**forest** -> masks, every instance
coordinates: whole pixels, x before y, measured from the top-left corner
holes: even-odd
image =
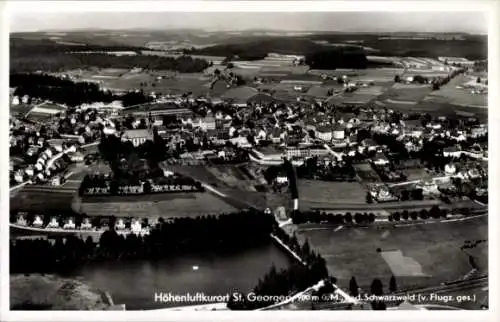
[[[41,71],[50,72],[58,72],[75,69],[84,69],[92,67],[103,68],[130,69],[135,67],[139,67],[150,70],[168,70],[177,71],[183,73],[196,73],[201,72],[209,66],[208,61],[196,58],[196,60],[189,56],[181,56],[176,58],[147,55],[127,55],[119,56],[103,53],[64,53],[56,52],[50,55],[34,54],[18,56],[11,56],[10,65],[10,72],[15,73]]]

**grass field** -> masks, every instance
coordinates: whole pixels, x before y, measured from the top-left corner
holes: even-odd
[[[407,180],[409,181],[421,179],[426,179],[431,178],[431,175],[430,174],[426,172],[425,168],[417,168],[413,169],[406,169],[401,171],[407,176]]]
[[[413,87],[400,87],[400,85],[395,86],[397,87],[393,87],[380,96],[378,99],[387,101],[390,103],[397,104],[399,101],[402,104],[406,104],[411,102],[415,103],[425,98],[428,94],[432,92],[431,86],[417,88]]]
[[[472,269],[467,254],[460,249],[465,240],[487,239],[487,217],[482,217],[464,221],[420,225],[395,228],[391,227],[348,228],[336,231],[332,228],[317,225],[312,228],[310,224],[305,228],[298,227],[296,231],[297,237],[302,241],[307,238],[313,251],[320,253],[326,260],[330,274],[337,277],[341,287],[348,287],[349,278],[355,276],[360,287],[367,289],[374,278],[380,278],[387,289],[390,277],[394,274],[400,289],[404,289],[438,285],[442,282],[460,279]],[[487,272],[487,250],[478,250],[474,255],[477,259],[481,270]],[[381,252],[376,252],[379,247]]]
[[[470,89],[460,88],[456,88],[457,86],[461,86],[469,80],[466,76],[458,76],[450,81],[449,83],[442,87],[437,91],[433,91],[424,99],[430,103],[434,102],[447,103],[466,106],[487,107],[488,105],[488,95],[484,94],[471,94]]]
[[[300,204],[301,209],[306,209],[310,207],[315,207],[315,205],[319,203],[338,204],[344,203],[345,204],[364,204],[366,191],[364,189],[358,182],[330,182],[322,181],[298,180]]]
[[[78,187],[68,183],[68,186],[55,187],[45,186],[41,187],[37,185],[29,185],[24,187],[19,191],[18,191],[14,197],[10,198],[10,211],[31,211],[43,213],[47,213],[56,212],[54,213],[71,211],[73,199]]]
[[[379,175],[372,169],[371,165],[367,163],[362,163],[364,164],[358,164],[354,165],[357,174],[363,181],[368,182],[378,182],[381,180]]]
[[[218,198],[210,193],[172,193],[170,194],[159,194],[139,196],[133,198],[117,196],[114,197],[90,198],[83,199],[78,210],[90,216],[106,216],[113,215],[117,217],[127,217],[156,218],[161,217],[165,218],[184,217],[194,217],[212,214],[217,214],[233,212],[237,209]]]

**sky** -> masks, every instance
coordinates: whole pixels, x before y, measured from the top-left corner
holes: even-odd
[[[204,29],[212,31],[225,30],[266,29],[292,31],[342,31],[373,32],[461,32],[487,34],[487,20],[483,13],[479,12],[321,12],[297,13],[292,12],[284,13],[263,12],[257,13],[231,12],[205,12],[201,13],[191,12],[92,12],[48,13],[12,12],[10,22],[10,32],[57,30],[66,31],[82,29],[176,29],[183,28]]]

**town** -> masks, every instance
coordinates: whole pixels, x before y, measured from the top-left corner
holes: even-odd
[[[16,45],[11,58],[9,138],[11,277],[16,273],[37,278],[39,273],[90,276],[113,274],[117,280],[90,281],[111,294],[107,309],[179,309],[197,304],[211,310],[337,310],[349,309],[392,310],[408,307],[415,309],[487,309],[488,119],[488,73],[480,36],[467,35],[465,40],[424,40],[456,47],[465,57],[449,57],[427,44],[421,57],[387,53],[393,41],[381,35],[352,34],[345,36],[275,37],[281,40],[228,46],[220,45],[194,47],[193,43],[157,41],[134,46],[68,45],[79,40],[79,34],[36,33],[30,36],[13,33],[10,41]],[[242,257],[250,248],[270,253],[269,258],[250,254],[255,276],[221,289],[214,296],[237,291],[243,295],[231,297],[228,303],[164,303],[128,298],[118,286],[122,274],[98,263],[130,260],[130,270],[139,270],[134,261],[180,262],[178,270],[203,271],[205,265],[179,259],[186,254],[221,252],[232,258]],[[433,295],[427,303],[412,303],[406,300],[359,300],[385,296],[397,299],[408,290]],[[164,287],[181,294],[183,288],[162,275],[166,284],[154,285],[156,291]],[[464,294],[473,289],[477,301],[439,301]],[[293,41],[310,44],[310,52],[287,51]],[[45,49],[30,60],[23,51],[36,46]],[[209,281],[202,281],[199,292],[214,291]],[[62,56],[57,65],[43,55]],[[420,40],[408,39],[408,46],[419,46]],[[226,267],[222,268],[226,275],[238,274]],[[335,41],[344,43],[340,46],[327,45]],[[101,38],[116,36],[112,31]],[[250,293],[258,300],[247,300]],[[379,42],[387,48],[376,49]]]

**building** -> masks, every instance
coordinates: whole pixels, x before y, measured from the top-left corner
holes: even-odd
[[[283,163],[283,152],[279,150],[272,147],[261,147],[257,148],[253,148],[250,154],[250,159],[251,159],[260,163],[273,163],[279,164]]]
[[[373,157],[372,161],[375,165],[382,166],[388,165],[389,163],[389,161],[386,156],[382,153],[378,153]]]
[[[192,125],[194,126],[198,126],[204,131],[210,130],[214,130],[216,127],[216,122],[214,117],[207,117],[197,120],[199,121],[195,124]]]
[[[43,225],[43,220],[40,215],[36,215],[32,225],[35,227],[42,227]]]
[[[450,163],[445,165],[445,169],[444,169],[446,174],[448,175],[452,175],[456,173],[456,168],[454,164]]]
[[[65,229],[75,229],[75,223],[73,218],[68,218],[65,223],[63,227]]]
[[[50,221],[47,226],[47,228],[59,228],[60,226],[58,221],[56,217],[52,217]]]
[[[81,225],[80,224],[80,229],[88,229],[88,230],[92,229],[92,225],[90,219],[88,218],[84,218]]]
[[[69,153],[68,156],[69,156],[71,161],[76,163],[85,161],[84,160],[84,154],[80,153],[82,152],[76,151],[78,152]]]
[[[333,139],[336,140],[344,140],[345,138],[345,126],[344,126],[340,124],[335,124],[333,128]]]
[[[462,151],[460,151],[454,146],[450,147],[445,147],[443,150],[443,156],[448,157],[460,157],[462,153]]]
[[[318,139],[325,141],[331,141],[333,136],[332,130],[331,126],[327,125],[323,125],[325,126],[320,126],[315,130],[315,134]]]
[[[121,218],[117,220],[115,224],[115,230],[124,230],[126,226],[125,225],[124,220]]]
[[[424,195],[431,195],[439,193],[438,186],[438,185],[431,180],[427,181],[425,181],[419,182],[416,186],[416,188],[422,189],[423,196]]]
[[[121,139],[121,140],[125,142],[127,141],[131,141],[134,147],[135,146],[136,147],[144,143],[148,140],[153,140],[153,134],[151,130],[147,129],[135,129],[133,130],[127,130],[122,134]]]

